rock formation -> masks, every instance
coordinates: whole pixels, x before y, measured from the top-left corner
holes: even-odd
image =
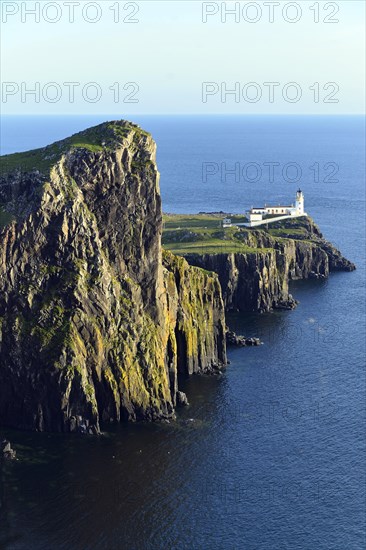
[[[241,335],[237,335],[234,331],[228,330],[226,334],[226,338],[227,346],[242,347],[254,346],[258,346],[262,344],[259,338],[255,337],[246,337]]]
[[[8,460],[16,460],[16,451],[13,450],[9,441],[8,440],[4,440],[0,442],[0,467],[1,465],[2,460],[10,461]],[[0,502],[0,509],[1,507],[1,500]]]
[[[156,146],[150,135],[133,124],[121,121],[101,125],[39,150],[1,157],[0,210],[0,423],[24,429],[99,433],[101,422],[128,420],[152,420],[173,417],[178,390],[178,374],[213,372],[226,364],[224,305],[217,276],[191,266],[183,259],[161,251],[162,214],[155,154]]]
[[[301,278],[321,278],[338,269],[351,270],[355,267],[325,240],[316,226],[307,218],[288,226],[282,236],[267,230],[238,230],[238,239],[257,252],[178,257],[161,249],[162,216],[158,173],[155,160],[156,146],[150,135],[134,124],[121,121],[100,125],[39,150],[1,157],[0,198],[0,424],[26,429],[98,433],[101,424],[109,422],[168,419],[174,416],[176,405],[187,405],[188,401],[179,386],[180,376],[218,372],[226,363],[226,329],[224,309],[266,311],[275,308],[293,308],[296,303],[289,293],[289,280]],[[251,342],[230,333],[227,342],[238,345],[258,345],[256,338]]]
[[[259,251],[246,253],[194,254],[184,255],[190,264],[218,273],[226,310],[251,311],[269,311],[273,309],[293,309],[297,303],[289,292],[289,282],[293,280],[315,278],[319,279],[328,277],[331,271],[351,271],[355,269],[354,264],[343,257],[339,251],[324,239],[319,229],[310,218],[306,217],[270,225],[271,229],[279,232],[277,237],[266,229],[246,230],[238,230],[238,235],[242,242]]]

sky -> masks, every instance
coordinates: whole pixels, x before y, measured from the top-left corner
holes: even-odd
[[[152,0],[132,2],[116,1],[9,1],[1,0],[1,114],[14,114],[171,114],[364,114],[365,77],[364,73],[365,7],[363,0],[316,1],[311,0],[239,2],[161,1]]]

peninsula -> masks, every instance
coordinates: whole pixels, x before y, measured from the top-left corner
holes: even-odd
[[[302,277],[325,277],[334,269],[353,270],[354,266],[324,240],[315,224],[307,217],[287,221],[290,225],[271,224],[270,229],[223,227],[217,216],[165,216],[162,248],[163,220],[154,142],[149,134],[136,125],[124,120],[102,124],[41,149],[1,157],[0,200],[0,424],[29,430],[99,433],[102,425],[112,422],[167,419],[174,418],[176,406],[186,400],[180,389],[180,376],[219,372],[226,364],[226,334],[225,309],[266,310],[291,304],[288,288],[289,280]]]
[[[198,266],[218,274],[226,310],[249,311],[269,311],[275,309],[293,309],[296,305],[296,301],[289,292],[289,281],[303,279],[326,279],[332,271],[354,271],[355,265],[344,257],[341,252],[324,238],[320,230],[308,215],[284,215],[279,221],[276,213],[276,219],[256,227],[251,227],[242,216],[222,213],[202,214],[194,215],[164,215],[163,246],[174,253],[182,255],[192,265]]]

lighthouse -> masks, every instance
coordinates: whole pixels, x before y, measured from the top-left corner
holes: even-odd
[[[242,225],[252,227],[284,220],[284,219],[296,217],[307,216],[304,205],[304,195],[300,187],[296,193],[296,202],[289,205],[282,205],[258,207],[252,207],[246,214],[249,219],[249,223],[237,224],[235,225]]]
[[[304,215],[304,195],[301,189],[299,188],[296,194],[296,201],[295,205],[296,211],[296,215]]]

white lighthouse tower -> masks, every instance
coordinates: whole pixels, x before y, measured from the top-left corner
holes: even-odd
[[[237,223],[234,225],[242,225],[250,227],[259,226],[263,224],[267,224],[283,220],[289,218],[294,218],[303,216],[307,216],[304,206],[304,194],[300,188],[296,193],[296,202],[286,206],[284,205],[257,207],[252,207],[246,214],[249,219],[249,223]],[[231,220],[224,219],[224,224],[229,221],[231,226]]]
[[[300,216],[305,214],[304,205],[304,195],[301,189],[298,189],[297,193],[296,194],[296,201],[295,205],[296,211],[296,215]]]

